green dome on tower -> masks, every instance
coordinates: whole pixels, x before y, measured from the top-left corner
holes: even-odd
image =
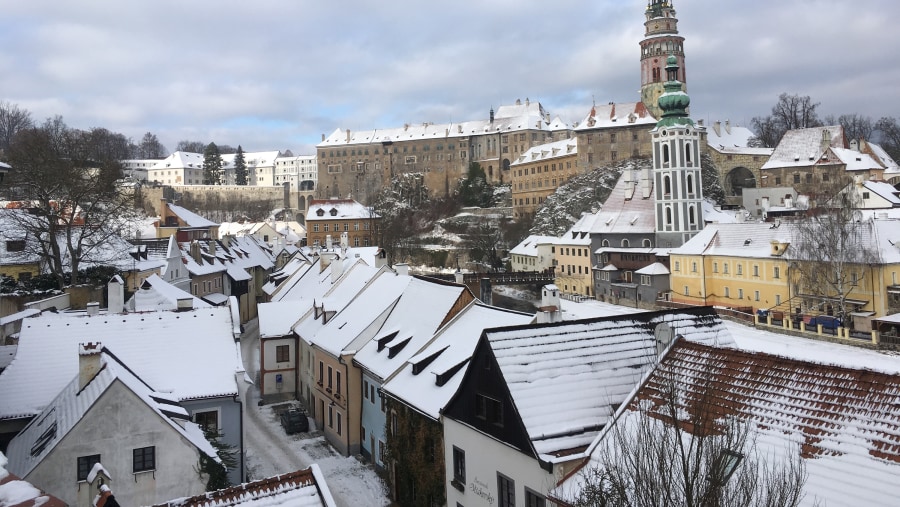
[[[657,124],[657,128],[661,127],[672,126],[694,125],[694,123],[689,117],[687,111],[690,104],[690,98],[687,93],[683,91],[682,83],[677,79],[679,67],[677,59],[674,55],[670,55],[667,59],[666,71],[667,73],[667,80],[664,84],[664,88],[665,92],[659,97],[658,104],[659,108],[663,111],[662,117]]]

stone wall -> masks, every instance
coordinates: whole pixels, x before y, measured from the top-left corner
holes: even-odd
[[[145,210],[149,213],[160,214],[160,204],[162,197],[181,205],[183,203],[189,209],[205,216],[203,211],[208,210],[260,212],[267,214],[276,208],[292,208],[305,215],[308,201],[313,195],[315,191],[288,191],[286,200],[284,187],[278,186],[230,186],[194,185],[192,186],[178,186],[142,187],[141,192],[141,201]],[[298,216],[297,222],[304,223]]]

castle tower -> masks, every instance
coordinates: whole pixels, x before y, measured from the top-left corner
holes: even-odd
[[[657,245],[661,247],[678,247],[687,241],[703,228],[700,144],[704,128],[696,126],[686,113],[691,100],[683,90],[683,85],[678,79],[679,72],[678,59],[674,54],[667,58],[666,73],[667,77],[663,94],[659,97],[658,106],[662,113],[661,118],[651,133],[653,157],[653,173],[655,197],[655,210]]]
[[[683,43],[685,39],[678,34],[676,13],[670,0],[649,0],[648,6],[646,10],[645,37],[640,43],[641,49],[641,101],[655,118],[660,118],[662,113],[658,106],[658,99],[664,91],[665,70],[666,60],[669,55],[675,56],[680,72],[677,77],[681,84],[681,91],[686,91],[686,78]]]

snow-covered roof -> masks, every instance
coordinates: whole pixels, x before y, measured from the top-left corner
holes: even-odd
[[[190,415],[170,394],[156,391],[107,349],[103,347],[100,360],[102,365],[94,377],[81,388],[77,370],[74,376],[33,420],[9,443],[8,452],[10,470],[23,477],[28,475],[82,419],[94,404],[116,381],[120,382],[187,441],[201,452],[218,461],[217,453],[204,436],[202,429],[190,420]],[[67,351],[77,364],[79,354],[85,353],[80,349]],[[96,417],[107,417],[104,413]],[[134,418],[140,414],[131,414]]]
[[[316,329],[311,333],[307,327],[299,327],[296,331],[303,339],[335,357],[345,354],[353,354],[374,336],[381,324],[414,277],[398,275],[392,271],[382,271],[348,304],[324,325]]]
[[[892,204],[895,207],[900,206],[900,192],[892,185],[886,182],[880,181],[871,181],[867,180],[863,182],[863,186],[868,190],[876,194]]]
[[[556,462],[564,454],[571,460],[571,451],[585,449],[598,433],[656,360],[657,346],[655,335],[658,325],[667,324],[675,333],[693,341],[731,345],[734,341],[717,315],[709,307],[692,310],[639,313],[630,315],[550,324],[522,326],[486,330],[485,334],[522,421],[536,451],[542,460]]]
[[[712,149],[722,153],[768,156],[772,154],[773,149],[769,148],[749,147],[750,141],[755,138],[755,134],[747,128],[736,125],[731,125],[730,121],[726,120],[724,124],[718,121],[714,122],[711,126],[707,128],[707,138],[708,146]]]
[[[807,476],[804,488],[806,494],[800,505],[813,505],[816,501],[834,505],[891,505],[900,495],[900,428],[900,406],[897,402],[900,375],[821,364],[756,352],[750,352],[678,340],[622,411],[618,424],[629,424],[671,408],[663,399],[676,399],[681,418],[697,413],[696,407],[689,407],[681,400],[715,399],[700,416],[712,418],[734,417],[747,422],[755,436],[746,445],[756,445],[760,457],[771,464],[798,456],[803,459]],[[606,432],[592,446],[592,457],[587,466],[596,466],[603,445],[615,445],[612,433]],[[582,474],[575,473],[561,485],[561,490],[571,492],[579,490]],[[667,421],[667,416],[654,416],[651,421]],[[678,394],[674,397],[667,393],[674,387]],[[691,425],[682,425],[689,432]]]
[[[540,145],[532,147],[520,155],[516,160],[512,162],[511,166],[521,165],[537,161],[550,160],[562,157],[577,155],[578,151],[577,138],[571,138]]]
[[[488,326],[497,327],[527,324],[533,320],[533,315],[506,310],[477,303],[471,304],[440,330],[434,340],[420,352],[412,357],[403,367],[383,388],[389,395],[402,401],[435,420],[439,419],[441,411],[457,390],[483,330]]]
[[[83,313],[44,314],[23,321],[16,358],[0,376],[0,419],[35,416],[50,402],[78,371],[78,344],[88,340],[101,342],[146,381],[160,391],[169,392],[179,400],[237,395],[235,372],[244,370],[237,358],[230,308],[200,308],[189,312],[159,312],[87,315]]]
[[[209,307],[209,304],[185,291],[180,289],[164,280],[155,273],[148,277],[125,305],[129,310],[140,312],[163,310],[178,310],[178,300],[190,298],[194,308],[202,308]]]
[[[643,198],[646,173],[634,168],[625,170],[604,203],[602,209],[596,213],[588,231],[593,234],[601,234],[654,233],[656,229],[654,210],[655,201],[652,190],[652,179],[648,181],[650,186],[648,191],[649,197]]]
[[[167,203],[170,212],[179,217],[189,227],[205,228],[208,227],[217,226],[218,224],[200,216],[199,215],[180,206],[171,203]]]
[[[879,170],[883,168],[874,158],[867,154],[858,151],[842,148],[834,147],[830,149],[835,155],[845,166],[845,170],[850,172],[857,171]]]
[[[345,130],[337,128],[323,141],[315,147],[325,148],[352,145],[431,139],[437,140],[463,138],[474,135],[525,130],[548,130],[547,113],[539,102],[527,102],[508,106],[500,106],[495,113],[493,121],[489,119],[440,124],[430,123],[408,124],[401,127],[382,129],[370,129],[358,131]]]
[[[671,255],[697,255],[754,258],[761,259],[772,258],[772,242],[789,245],[779,258],[790,259],[795,255],[790,245],[795,234],[795,226],[790,223],[775,223],[747,222],[731,224],[710,224],[683,245],[670,251]],[[873,246],[879,252],[881,264],[900,264],[900,221],[887,219],[868,219],[855,223],[860,229],[860,243]]]
[[[895,174],[900,173],[900,165],[879,145],[867,141],[865,144],[867,150],[871,152],[875,159],[879,161],[885,167],[885,174]]]
[[[761,169],[769,169],[789,167],[804,167],[816,164],[828,148],[833,147],[844,148],[845,142],[843,128],[839,125],[790,130],[786,132],[774,150],[768,161],[763,165]]]
[[[387,380],[393,373],[401,368],[406,360],[415,354],[432,339],[435,334],[448,318],[454,308],[469,291],[465,286],[426,279],[414,278],[408,284],[374,339],[365,344],[354,357],[354,362],[382,380]]]
[[[636,274],[649,275],[667,275],[671,272],[662,263],[656,262],[635,271]]]
[[[176,499],[153,507],[321,507],[337,507],[319,466],[313,463],[308,469],[279,475],[215,491],[204,493],[193,497]]]
[[[202,296],[202,299],[214,306],[221,306],[228,302],[229,296],[222,293],[209,293]]]
[[[574,127],[574,131],[581,131],[604,128],[623,127],[631,125],[644,125],[648,127],[656,126],[656,121],[641,101],[630,103],[611,103],[603,105],[594,105],[582,121]]]
[[[530,235],[508,252],[511,255],[518,255],[532,257],[536,257],[538,254],[537,247],[541,244],[554,244],[557,238],[549,236],[534,235]]]
[[[336,220],[380,218],[371,208],[367,207],[352,199],[329,199],[325,200],[312,200],[308,206],[307,221]]]
[[[738,222],[737,214],[743,211],[731,211],[723,210],[715,205],[715,203],[708,199],[703,199],[702,204],[702,210],[704,223],[734,223]]]
[[[47,494],[29,482],[22,480],[17,476],[7,470],[8,460],[4,453],[0,452],[0,505],[7,507],[67,507],[67,504],[58,498]]]

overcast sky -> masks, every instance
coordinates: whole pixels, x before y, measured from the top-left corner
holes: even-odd
[[[490,108],[529,98],[569,123],[581,120],[593,103],[639,101],[639,45],[647,0],[460,0],[443,4],[413,0],[252,0],[53,1],[47,0],[0,0],[0,98],[30,110],[36,121],[59,113],[72,128],[104,127],[138,140],[146,131],[154,132],[170,151],[183,139],[243,146],[246,151],[291,150],[296,154],[312,154],[322,135],[336,130],[396,127],[406,123],[463,121],[487,118]],[[694,118],[748,124],[752,117],[767,114],[781,92],[809,95],[820,104],[821,115],[855,112],[872,117],[900,116],[899,2],[895,0],[757,0],[749,1],[673,0],[685,42],[687,80]]]

